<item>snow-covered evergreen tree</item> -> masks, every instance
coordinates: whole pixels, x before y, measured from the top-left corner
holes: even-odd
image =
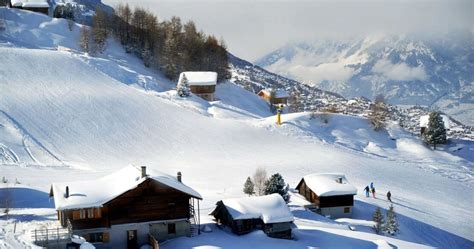
[[[254,184],[251,179],[249,176],[244,184],[243,192],[246,194],[248,194],[250,196],[254,194],[255,194],[254,185]]]
[[[427,130],[424,134],[424,140],[429,144],[433,144],[435,150],[437,144],[443,144],[447,142],[447,136],[444,122],[442,117],[439,112],[431,112],[429,116],[429,118]]]
[[[393,204],[392,206],[391,204],[387,212],[386,220],[383,226],[383,231],[391,235],[395,235],[399,230],[396,214],[394,210]]]
[[[374,227],[373,228],[378,235],[381,231],[382,233],[382,226],[384,223],[384,218],[380,208],[378,206],[374,214],[373,215],[373,220],[375,223]]]
[[[288,202],[290,197],[288,193],[288,189],[287,186],[284,181],[283,177],[278,173],[277,173],[273,175],[266,181],[264,191],[265,195],[276,193],[280,194],[286,202]]]
[[[190,89],[187,78],[186,77],[184,73],[182,79],[181,77],[177,85],[177,92],[180,97],[188,97],[190,94]]]

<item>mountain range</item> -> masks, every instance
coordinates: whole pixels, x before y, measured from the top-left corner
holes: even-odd
[[[371,99],[380,94],[384,95],[389,103],[399,105],[422,105],[432,109],[440,110],[451,115],[458,120],[469,125],[474,124],[474,45],[471,32],[454,32],[448,35],[433,37],[414,35],[374,35],[361,38],[341,39],[327,39],[311,42],[291,43],[257,60],[255,64],[270,71],[328,91],[335,92],[347,98],[361,96]]]

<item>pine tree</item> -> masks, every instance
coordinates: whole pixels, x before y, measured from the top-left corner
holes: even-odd
[[[248,177],[244,184],[243,192],[246,194],[248,194],[250,196],[254,194],[255,194],[254,188],[254,184],[251,179],[252,178]]]
[[[85,53],[89,52],[90,46],[90,42],[89,31],[87,27],[88,26],[83,25],[81,29],[79,45]]]
[[[373,220],[375,223],[374,227],[373,228],[378,235],[381,231],[382,233],[382,226],[384,222],[384,218],[380,208],[378,206],[374,214],[373,215]]]
[[[429,116],[429,120],[427,130],[424,134],[424,140],[429,144],[433,144],[435,150],[436,149],[436,145],[439,144],[443,144],[447,142],[447,138],[445,126],[443,119],[439,112],[432,112]]]
[[[177,85],[177,92],[180,97],[188,97],[190,94],[190,90],[189,86],[188,81],[184,73],[183,72],[182,79],[181,77]]]
[[[387,218],[383,226],[383,231],[391,235],[395,235],[399,230],[397,219],[394,209],[393,205],[390,205],[390,206],[387,212]]]
[[[280,194],[287,203],[289,201],[289,197],[287,185],[286,185],[282,176],[278,173],[277,173],[273,175],[266,181],[264,191],[265,195],[276,193]]]

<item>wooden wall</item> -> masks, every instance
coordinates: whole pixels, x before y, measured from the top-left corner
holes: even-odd
[[[315,193],[306,185],[304,180],[303,179],[297,187],[298,191],[302,195],[310,202],[321,208],[329,207],[348,206],[353,206],[354,204],[354,196],[352,195],[325,196],[320,197]]]

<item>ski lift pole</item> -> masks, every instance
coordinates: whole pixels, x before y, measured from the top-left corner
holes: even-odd
[[[281,114],[283,110],[283,105],[279,104],[281,105],[278,105],[277,110],[277,125],[280,126],[281,124]]]

